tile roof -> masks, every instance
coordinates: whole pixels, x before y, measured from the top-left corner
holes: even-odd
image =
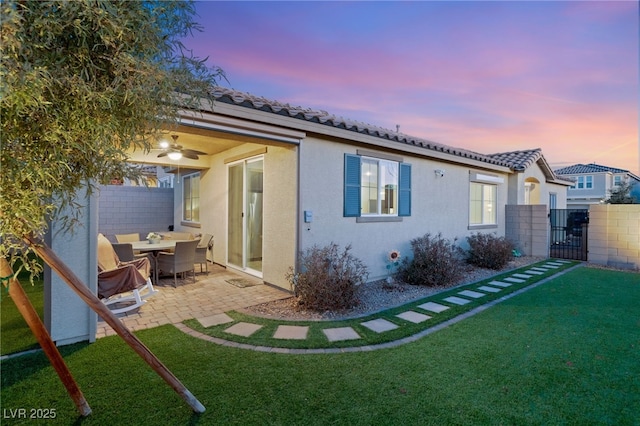
[[[511,167],[509,163],[497,157],[493,157],[468,150],[449,146],[380,127],[348,119],[334,115],[325,111],[293,106],[242,92],[217,86],[212,91],[215,100],[219,102],[236,105],[316,123],[363,134],[391,141],[419,147],[504,167]]]
[[[502,153],[488,154],[489,157],[498,159],[509,164],[512,169],[521,171],[526,169],[537,162],[542,156],[542,151],[539,147],[535,149],[525,150],[506,152]]]
[[[562,175],[571,174],[594,173],[606,172],[617,173],[628,173],[628,170],[621,169],[600,165],[594,163],[586,164],[578,164],[558,169],[555,172]]]
[[[544,157],[540,148],[533,149],[498,153],[488,155],[489,157],[499,159],[509,164],[509,167],[515,171],[523,171],[537,163],[548,181],[553,181],[556,183],[567,184],[567,182],[573,182],[565,178],[557,175],[551,168]]]

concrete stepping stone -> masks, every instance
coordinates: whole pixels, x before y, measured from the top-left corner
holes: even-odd
[[[558,268],[563,265],[555,265],[548,263],[547,263],[543,265],[543,267],[548,268],[554,269],[558,269]]]
[[[487,284],[502,287],[508,287],[512,285],[511,283],[502,282],[500,281],[495,281],[495,280],[490,282]]]
[[[365,327],[375,332],[380,333],[398,328],[399,326],[385,319],[380,318],[360,323]]]
[[[572,262],[565,260],[564,260],[555,260],[552,262],[556,263],[567,264]]]
[[[444,299],[444,301],[458,305],[466,305],[464,304],[470,303],[470,300],[454,296],[452,296]]]
[[[562,263],[552,262],[548,262],[547,265],[560,267],[564,265]]]
[[[460,295],[469,297],[474,298],[480,298],[486,296],[486,294],[469,290],[464,290],[464,291],[457,293]]]
[[[226,329],[225,332],[232,334],[246,337],[250,336],[263,326],[255,324],[243,322],[240,322]]]
[[[273,337],[277,339],[303,340],[307,338],[309,327],[307,326],[297,326],[283,325],[279,325],[275,332]]]
[[[425,303],[418,306],[418,307],[424,310],[430,311],[435,313],[439,313],[448,309],[450,307],[433,302],[427,302]]]
[[[537,267],[533,267],[532,270],[534,270],[539,271],[545,273],[543,272],[548,272],[549,270],[549,268]]]
[[[480,286],[482,287],[478,287],[478,289],[486,292],[495,293],[499,292],[503,289],[487,286]]]
[[[340,341],[347,340],[355,340],[361,338],[355,330],[351,327],[340,327],[338,328],[331,328],[322,330],[325,335],[330,342]]]
[[[539,275],[543,275],[544,273],[545,272],[538,271],[531,269],[524,272],[527,274]]]
[[[530,275],[519,273],[515,274],[512,275],[512,276],[517,278],[526,279],[524,280],[531,278],[532,276]]]
[[[506,281],[514,283],[521,283],[525,282],[525,280],[517,278],[509,277],[505,278],[504,277],[504,281]]]
[[[395,316],[397,317],[410,322],[415,323],[420,323],[425,321],[431,318],[431,316],[430,316],[413,311],[406,311]]]
[[[222,314],[218,314],[197,319],[202,326],[206,328],[235,321],[225,313],[220,313]]]

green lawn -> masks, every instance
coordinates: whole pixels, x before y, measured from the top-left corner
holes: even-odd
[[[60,348],[94,412],[83,424],[171,424],[234,424],[315,425],[338,424],[388,425],[423,424],[576,424],[640,425],[640,324],[638,317],[640,302],[640,274],[579,268],[556,279],[499,304],[475,316],[415,342],[395,348],[368,352],[327,355],[293,355],[262,353],[218,346],[185,335],[169,325],[136,333],[207,407],[205,414],[194,416],[186,405],[117,337],[104,338],[91,345],[80,344]],[[75,408],[42,353],[4,361],[1,365],[3,424],[20,424],[19,420],[6,418],[9,410],[21,409],[56,409],[56,422],[42,420],[42,424],[73,424],[77,419]]]
[[[6,288],[3,285],[0,289],[1,294],[0,311],[0,355],[4,355],[23,351],[40,347],[37,341],[9,295]],[[41,319],[43,318],[44,304],[44,284],[42,279],[35,279],[32,286],[26,274],[22,274],[19,278],[28,297]]]

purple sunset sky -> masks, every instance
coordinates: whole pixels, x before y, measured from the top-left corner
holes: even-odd
[[[639,69],[639,11],[637,2],[456,2],[266,2],[196,2],[197,20],[205,29],[185,42],[200,57],[209,57],[209,64],[222,67],[230,81],[220,85],[296,106],[325,110],[339,116],[395,130],[397,123],[403,133],[486,154],[539,147],[553,168],[579,163],[596,163],[640,173],[638,121]]]

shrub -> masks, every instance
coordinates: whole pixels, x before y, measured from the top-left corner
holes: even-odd
[[[307,308],[320,311],[350,308],[357,304],[357,294],[358,286],[365,283],[368,277],[367,267],[357,258],[350,253],[351,246],[347,245],[341,253],[338,244],[332,243],[324,247],[313,246],[300,255],[300,272],[295,273],[291,267],[286,276],[294,291],[299,303]]]
[[[501,269],[510,261],[513,256],[514,245],[504,237],[498,237],[493,234],[484,234],[478,233],[467,237],[470,248],[467,255],[467,259],[468,263],[479,267],[497,270]]]
[[[439,232],[435,237],[428,233],[421,237],[411,240],[413,258],[409,260],[405,258],[399,270],[399,275],[402,280],[411,284],[431,286],[441,285],[446,286],[455,282],[463,276],[465,269],[463,253],[462,249],[456,245],[456,238],[452,241],[445,239]]]

